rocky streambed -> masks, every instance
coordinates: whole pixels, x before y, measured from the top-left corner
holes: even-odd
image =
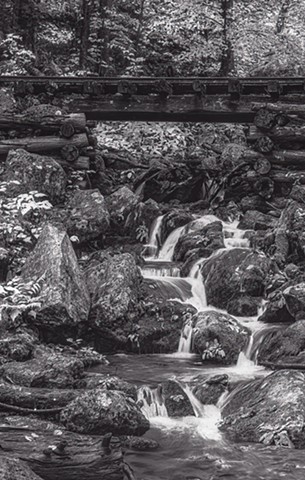
[[[304,187],[296,184],[292,198],[282,198],[279,208],[263,200],[250,210],[242,208],[242,203],[224,197],[211,204],[202,199],[202,176],[183,165],[174,176],[173,166],[157,165],[144,174],[117,164],[105,166],[102,155],[92,171],[83,173],[61,165],[55,159],[17,149],[10,151],[1,170],[0,187],[0,470],[3,478],[80,479],[135,479],[150,480],[219,478],[225,476],[254,479],[304,478],[305,409],[305,358]],[[159,199],[150,195],[152,191],[165,194]],[[182,177],[191,171],[193,176],[186,181]],[[166,175],[167,168],[171,175],[170,185]]]

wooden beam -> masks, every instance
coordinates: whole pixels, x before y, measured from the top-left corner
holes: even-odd
[[[9,140],[0,140],[0,157],[5,157],[10,150],[15,149],[22,149],[26,150],[31,153],[38,153],[42,154],[50,152],[54,152],[60,150],[64,147],[68,145],[72,145],[78,148],[85,147],[89,146],[88,138],[86,134],[79,134],[75,135],[70,139],[61,138],[56,136],[44,136],[15,139]]]
[[[88,120],[94,120],[105,121],[109,120],[116,121],[138,121],[193,122],[215,122],[248,123],[253,122],[255,113],[250,110],[248,102],[244,101],[233,102],[230,96],[202,97],[195,95],[171,96],[162,99],[159,95],[153,95],[125,97],[121,95],[106,95],[98,99],[74,99],[67,103],[68,111],[84,112]]]
[[[267,133],[260,130],[254,126],[250,126],[247,138],[250,142],[258,140],[263,137],[267,136],[274,142],[282,143],[293,142],[305,142],[305,126],[294,126],[274,127],[269,131]]]
[[[45,131],[49,133],[53,133],[59,131],[62,126],[68,124],[72,125],[76,133],[81,133],[85,131],[86,125],[86,116],[82,113],[72,113],[67,115],[36,115],[18,114],[8,115],[4,114],[0,115],[0,130],[9,130],[13,129],[15,130],[31,128],[37,130]]]

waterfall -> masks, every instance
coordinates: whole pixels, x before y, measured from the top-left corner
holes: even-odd
[[[238,222],[239,221],[235,221],[231,223],[222,222],[223,226],[224,236],[224,243],[226,248],[249,248],[250,244],[249,239],[245,238],[246,231],[237,228]]]
[[[193,330],[192,321],[188,321],[184,326],[181,331],[181,332],[178,349],[178,353],[185,354],[187,354],[191,353],[192,342]]]
[[[144,278],[159,277],[180,277],[180,268],[171,262],[146,262],[144,266],[142,268],[142,274]]]
[[[155,258],[160,247],[160,234],[164,215],[159,215],[154,221],[150,230],[150,233],[148,243],[145,247],[143,255],[148,257],[151,258]]]
[[[137,399],[142,411],[146,418],[150,418],[158,416],[163,417],[168,417],[168,413],[163,399],[162,391],[159,385],[157,388],[151,388],[147,386],[142,386],[138,391],[138,397]]]
[[[175,247],[184,229],[184,227],[179,227],[170,233],[160,251],[158,257],[160,259],[171,261],[173,257]]]

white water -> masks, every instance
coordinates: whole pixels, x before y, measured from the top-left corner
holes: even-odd
[[[179,383],[181,388],[187,396],[193,408],[195,416],[191,416],[176,418],[169,418],[162,393],[162,389],[158,388],[151,388],[147,386],[141,387],[138,391],[138,403],[141,407],[142,412],[149,420],[151,424],[163,429],[176,431],[183,430],[191,430],[193,435],[197,435],[209,440],[220,440],[222,438],[217,426],[221,418],[221,413],[219,408],[214,405],[202,405],[200,401],[195,397],[188,385],[183,385]]]
[[[161,231],[162,223],[164,215],[159,215],[154,221],[152,225],[149,238],[148,243],[145,247],[145,251],[144,255],[146,256],[146,252],[148,258],[155,258],[155,257],[158,253],[159,246],[161,235],[160,236]]]
[[[173,257],[175,247],[180,237],[183,233],[183,231],[185,227],[178,227],[178,228],[171,232],[167,239],[166,240],[159,253],[158,258],[164,260],[171,261]]]

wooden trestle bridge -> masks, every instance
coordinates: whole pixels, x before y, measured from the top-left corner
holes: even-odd
[[[13,88],[16,98],[36,94],[43,103],[51,103],[56,97],[56,105],[63,104],[67,113],[41,114],[11,114],[3,112],[0,104],[0,158],[4,159],[10,149],[23,148],[29,152],[56,155],[64,165],[68,164],[76,168],[89,169],[91,161],[95,159],[96,140],[92,135],[91,129],[97,121],[138,121],[234,123],[248,124],[249,161],[259,162],[260,170],[269,169],[270,164],[298,168],[305,171],[305,77],[283,78],[212,78],[198,77],[174,78],[80,77],[51,77],[1,76],[0,81],[0,89],[6,87]],[[13,130],[15,134],[8,134]]]

